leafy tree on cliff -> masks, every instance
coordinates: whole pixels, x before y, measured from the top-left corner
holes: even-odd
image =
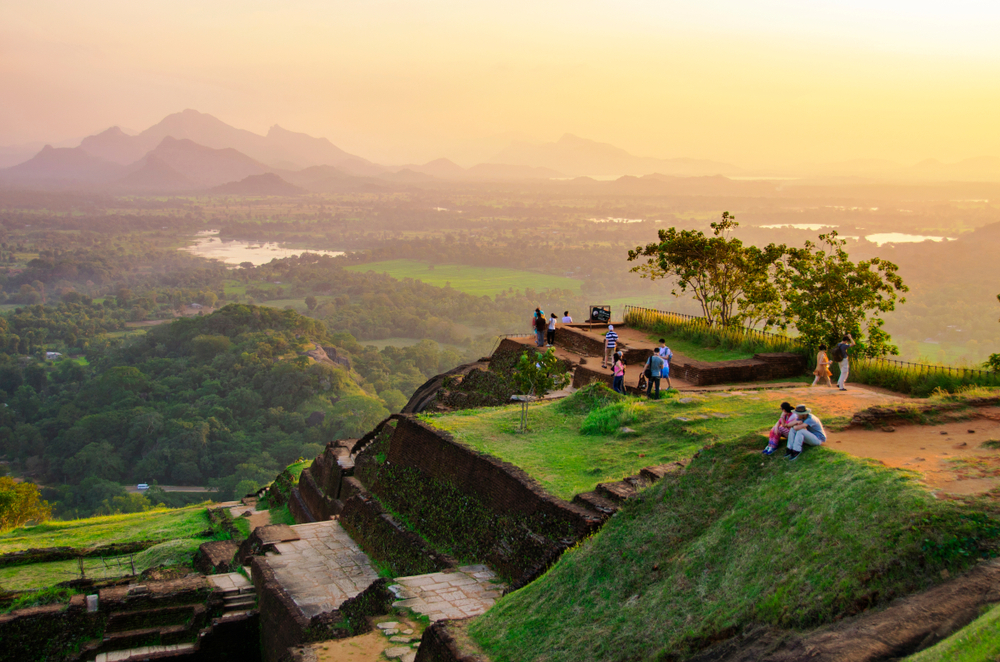
[[[992,353],[984,364],[986,368],[1000,373],[1000,353]],[[998,301],[1000,301],[1000,293],[997,296]]]
[[[522,354],[514,370],[513,381],[515,386],[523,398],[522,402],[521,431],[527,431],[527,409],[529,400],[543,397],[549,393],[565,386],[569,380],[569,374],[562,363],[555,355],[554,348],[550,348],[543,354],[528,350]]]
[[[898,353],[898,349],[883,328],[884,321],[880,315],[895,309],[896,302],[904,303],[906,299],[899,296],[909,290],[897,273],[897,265],[877,257],[854,264],[844,249],[845,241],[839,238],[836,231],[819,236],[823,249],[808,241],[803,249],[790,249],[779,270],[778,283],[785,304],[783,318],[785,323],[794,325],[806,342],[814,347],[820,344],[836,345],[845,333],[851,333],[860,345],[855,351],[858,355],[874,357]]]
[[[32,520],[41,521],[51,518],[51,509],[46,501],[41,500],[39,487],[31,483],[17,483],[11,477],[0,477],[0,532],[19,527]]]
[[[662,229],[658,232],[659,241],[629,251],[628,261],[646,260],[630,270],[650,279],[673,278],[675,288],[673,294],[690,292],[700,305],[704,316],[710,323],[722,325],[743,324],[752,326],[761,323],[768,327],[776,321],[781,309],[779,294],[771,278],[776,264],[786,251],[785,246],[772,244],[762,249],[745,245],[730,234],[738,225],[733,215],[724,212],[720,221],[712,223],[713,236],[706,236],[702,231]]]

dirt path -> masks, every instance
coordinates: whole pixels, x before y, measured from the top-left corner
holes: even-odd
[[[888,466],[919,472],[925,485],[931,489],[951,494],[975,494],[984,493],[1000,486],[1000,449],[982,445],[991,441],[1000,445],[1000,413],[980,410],[984,418],[933,425],[898,425],[879,430],[853,429],[830,434],[830,448],[879,461]]]
[[[846,417],[850,417],[857,412],[870,407],[896,405],[913,402],[912,398],[880,389],[851,385],[846,392],[835,388],[802,386],[796,387],[761,390],[760,395],[777,403],[788,400],[792,405],[805,404],[815,410],[818,415],[826,419]],[[740,393],[731,389],[730,393]],[[749,389],[754,385],[748,385]]]

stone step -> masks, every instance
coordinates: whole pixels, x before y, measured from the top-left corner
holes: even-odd
[[[224,607],[227,609],[233,609],[245,607],[253,608],[256,604],[256,595],[240,595],[238,596],[228,597],[224,599]]]
[[[614,502],[621,503],[637,495],[637,491],[634,486],[624,481],[618,481],[611,483],[601,483],[597,485],[596,492],[600,495]]]
[[[179,656],[188,654],[196,648],[194,643],[182,643],[180,644],[145,646],[135,648],[101,653],[95,658],[95,662],[128,662],[148,659],[151,655],[156,655],[157,659],[168,658],[174,653]]]
[[[187,625],[174,625],[169,626],[129,630],[111,633],[105,633],[100,648],[104,652],[123,650],[160,643],[164,645],[171,644],[184,643],[183,639],[192,639],[195,633],[189,629]]]
[[[592,491],[576,495],[571,503],[579,505],[594,511],[604,516],[609,516],[618,511],[620,506],[617,503],[602,496],[596,492]]]
[[[640,472],[640,476],[644,477],[649,483],[654,483],[658,481],[668,474],[683,470],[686,465],[684,462],[672,462],[674,463],[645,467]]]
[[[135,611],[122,611],[112,612],[108,618],[105,633],[115,633],[159,628],[167,626],[185,625],[200,613],[204,613],[206,607],[201,604],[196,604]],[[146,627],[136,627],[141,625]]]

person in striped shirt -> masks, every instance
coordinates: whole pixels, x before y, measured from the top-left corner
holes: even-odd
[[[604,361],[602,364],[603,369],[607,367],[608,359],[615,353],[619,334],[615,333],[613,325],[609,325],[607,333],[605,337],[605,348]]]

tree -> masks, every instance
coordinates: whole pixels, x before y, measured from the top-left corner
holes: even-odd
[[[553,348],[549,348],[543,355],[531,350],[526,350],[521,356],[515,368],[513,375],[513,381],[522,398],[521,432],[527,431],[527,408],[530,400],[540,398],[554,390],[560,389],[568,383],[569,375],[563,363],[556,356]]]
[[[19,527],[32,520],[43,521],[51,517],[51,508],[47,501],[42,500],[38,486],[32,483],[17,483],[11,477],[0,477],[0,532]]]
[[[985,367],[996,372],[1000,372],[1000,353],[992,353],[984,364],[984,368]],[[1000,301],[1000,293],[997,296],[998,301]]]
[[[310,311],[314,310],[318,304],[316,297],[312,295],[309,295],[305,297],[304,301],[307,307]]]
[[[896,302],[906,302],[899,295],[909,290],[897,273],[897,265],[877,257],[854,264],[843,247],[847,243],[834,232],[818,236],[825,248],[819,251],[813,242],[806,242],[804,249],[789,249],[786,261],[779,270],[778,285],[785,303],[784,321],[795,326],[806,343],[812,346],[837,344],[845,333],[850,333],[859,344],[856,355],[875,357],[899,352],[883,328],[884,321],[879,315],[894,310]]]
[[[651,280],[673,278],[675,287],[671,294],[690,292],[699,303],[708,323],[726,326],[732,324],[752,325],[762,323],[766,326],[775,322],[780,310],[780,299],[772,281],[776,265],[786,250],[785,246],[772,244],[763,249],[743,245],[741,241],[729,235],[738,224],[729,212],[724,212],[720,221],[712,223],[713,236],[708,237],[701,231],[662,229],[658,232],[659,241],[629,251],[628,260],[634,261],[646,258],[644,263],[630,269]]]

